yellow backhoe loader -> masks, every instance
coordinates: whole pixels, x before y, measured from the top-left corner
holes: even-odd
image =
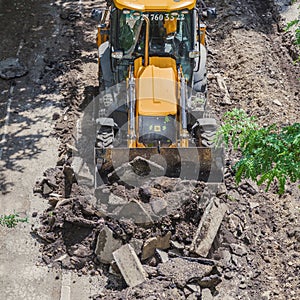
[[[96,174],[106,182],[110,175],[121,166],[129,163],[139,176],[154,175],[150,171],[159,170],[161,175],[216,182],[222,181],[223,154],[222,149],[216,149],[213,142],[217,125],[216,120],[206,112],[206,67],[205,26],[202,18],[216,16],[215,10],[204,5],[203,1],[189,0],[107,0],[106,9],[92,11],[92,17],[99,22],[97,38],[100,86],[104,96],[100,97],[96,120],[99,127],[95,147],[95,156]]]

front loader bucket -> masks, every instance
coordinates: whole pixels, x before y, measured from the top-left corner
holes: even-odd
[[[154,148],[113,148],[105,149],[95,148],[95,154],[97,169],[103,181],[110,181],[118,180],[126,169],[131,168],[136,175],[143,177],[154,177],[158,176],[179,177],[183,179],[195,180],[199,180],[207,182],[223,182],[223,148],[207,148],[203,147],[199,148],[195,147],[183,148]]]

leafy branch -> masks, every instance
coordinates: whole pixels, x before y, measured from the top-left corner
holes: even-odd
[[[277,180],[279,184],[279,194],[283,194],[285,190],[285,185],[288,180],[295,182],[300,180],[300,123],[296,123],[292,125],[280,128],[275,124],[262,128],[259,127],[254,117],[249,117],[243,110],[235,109],[224,115],[224,121],[217,134],[218,140],[222,136],[224,141],[227,146],[232,145],[234,150],[241,152],[242,157],[234,166],[236,180],[238,184],[242,178],[250,178],[259,185],[266,183],[267,185],[266,190],[268,190],[272,182]]]

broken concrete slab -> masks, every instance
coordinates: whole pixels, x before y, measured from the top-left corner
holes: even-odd
[[[121,241],[114,238],[112,230],[107,226],[105,225],[99,234],[98,234],[96,247],[95,252],[99,261],[105,264],[110,264],[113,259],[113,252],[118,249],[122,246],[122,242]]]
[[[0,61],[0,77],[7,80],[10,79],[22,77],[28,73],[28,69],[23,65],[19,62],[18,58],[7,58],[7,59]]]
[[[168,203],[163,199],[159,198],[155,198],[153,199],[152,199],[150,203],[151,205],[151,207],[153,211],[156,215],[158,215],[165,210],[168,205]]]
[[[132,238],[129,243],[133,248],[138,256],[139,255],[140,255],[142,251],[143,244],[143,240],[142,239]]]
[[[156,249],[155,251],[157,255],[160,262],[162,263],[166,263],[169,259],[168,253],[159,249]]]
[[[132,219],[134,223],[138,224],[142,224],[146,225],[153,224],[153,220],[149,214],[145,209],[142,204],[134,199],[133,199],[125,205],[123,207],[119,212],[117,216],[117,217],[121,219],[123,218],[128,220]]]
[[[168,262],[160,264],[157,267],[159,275],[169,277],[178,287],[183,288],[188,283],[192,280],[202,279],[204,277],[208,276],[211,272],[213,268],[212,266],[204,265],[196,262],[192,262],[185,259],[179,258],[171,258]]]
[[[165,236],[161,236],[153,237],[150,238],[145,241],[142,251],[142,255],[141,259],[144,260],[154,255],[155,251],[155,249],[160,249],[164,250],[169,248],[170,246],[170,242],[171,232],[168,232]]]
[[[137,256],[133,248],[128,244],[121,246],[118,250],[113,252],[113,257],[125,281],[129,287],[133,287],[138,285],[144,282],[147,278],[147,274]]]
[[[189,250],[203,257],[207,257],[218,231],[225,214],[228,208],[226,204],[220,202],[219,198],[213,197],[208,205],[205,210],[200,222],[192,243]]]
[[[111,205],[117,206],[122,205],[124,205],[128,203],[128,201],[127,200],[112,193],[110,193],[108,199],[108,204]]]
[[[87,164],[82,158],[78,156],[74,156],[72,160],[71,167],[73,170],[78,183],[81,184],[88,186],[93,186],[94,184],[94,176],[91,172]]]

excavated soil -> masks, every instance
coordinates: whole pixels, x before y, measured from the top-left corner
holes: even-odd
[[[38,180],[35,190],[49,200],[49,208],[39,216],[42,225],[32,231],[41,243],[41,262],[54,267],[71,269],[81,275],[107,276],[109,284],[93,298],[114,299],[206,299],[202,290],[209,288],[213,299],[300,299],[300,227],[299,223],[300,191],[296,184],[288,184],[285,195],[278,196],[276,183],[268,193],[247,179],[237,186],[234,181],[233,166],[238,156],[229,148],[226,155],[225,190],[217,192],[217,198],[228,205],[228,209],[207,259],[200,261],[188,250],[202,216],[209,197],[203,198],[204,184],[200,182],[191,186],[178,181],[187,197],[182,206],[166,213],[153,224],[135,224],[129,221],[121,221],[104,214],[101,208],[95,206],[96,202],[89,190],[78,185],[70,166],[75,149],[76,131],[76,122],[84,109],[97,93],[97,63],[95,41],[95,25],[89,18],[91,9],[104,4],[99,1],[84,2],[78,6],[78,1],[70,1],[54,8],[60,19],[58,25],[62,33],[52,47],[57,46],[61,51],[46,49],[43,65],[45,72],[39,82],[59,92],[62,97],[60,114],[56,113],[52,117],[57,120],[53,134],[59,138],[60,144],[56,167],[45,171],[44,178]],[[256,116],[261,126],[272,124],[288,125],[300,121],[299,90],[300,67],[293,62],[299,53],[292,43],[292,36],[284,31],[284,22],[278,10],[288,8],[283,3],[279,6],[271,0],[233,1],[226,0],[218,1],[210,0],[206,4],[217,8],[218,16],[216,20],[208,22],[208,54],[209,104],[220,120],[225,112],[235,107],[242,108],[250,115]],[[171,269],[167,271],[162,270],[159,256],[155,255],[143,261],[150,280],[135,288],[128,288],[116,270],[110,274],[108,266],[99,262],[95,254],[97,234],[107,225],[114,233],[114,237],[124,243],[134,240],[142,243],[151,237],[164,236],[171,232],[170,238],[173,243],[169,251],[169,257],[177,258],[176,274],[181,274],[189,264],[212,265],[208,276],[191,282],[187,279],[184,286],[178,282]],[[120,184],[102,188],[101,193],[111,193],[125,200],[132,199],[146,203],[152,197],[176,199],[167,179],[161,178],[160,185],[148,183],[148,192],[137,188],[128,190]],[[217,81],[221,78],[226,83],[228,94],[221,89]],[[7,90],[9,85],[4,83]]]

